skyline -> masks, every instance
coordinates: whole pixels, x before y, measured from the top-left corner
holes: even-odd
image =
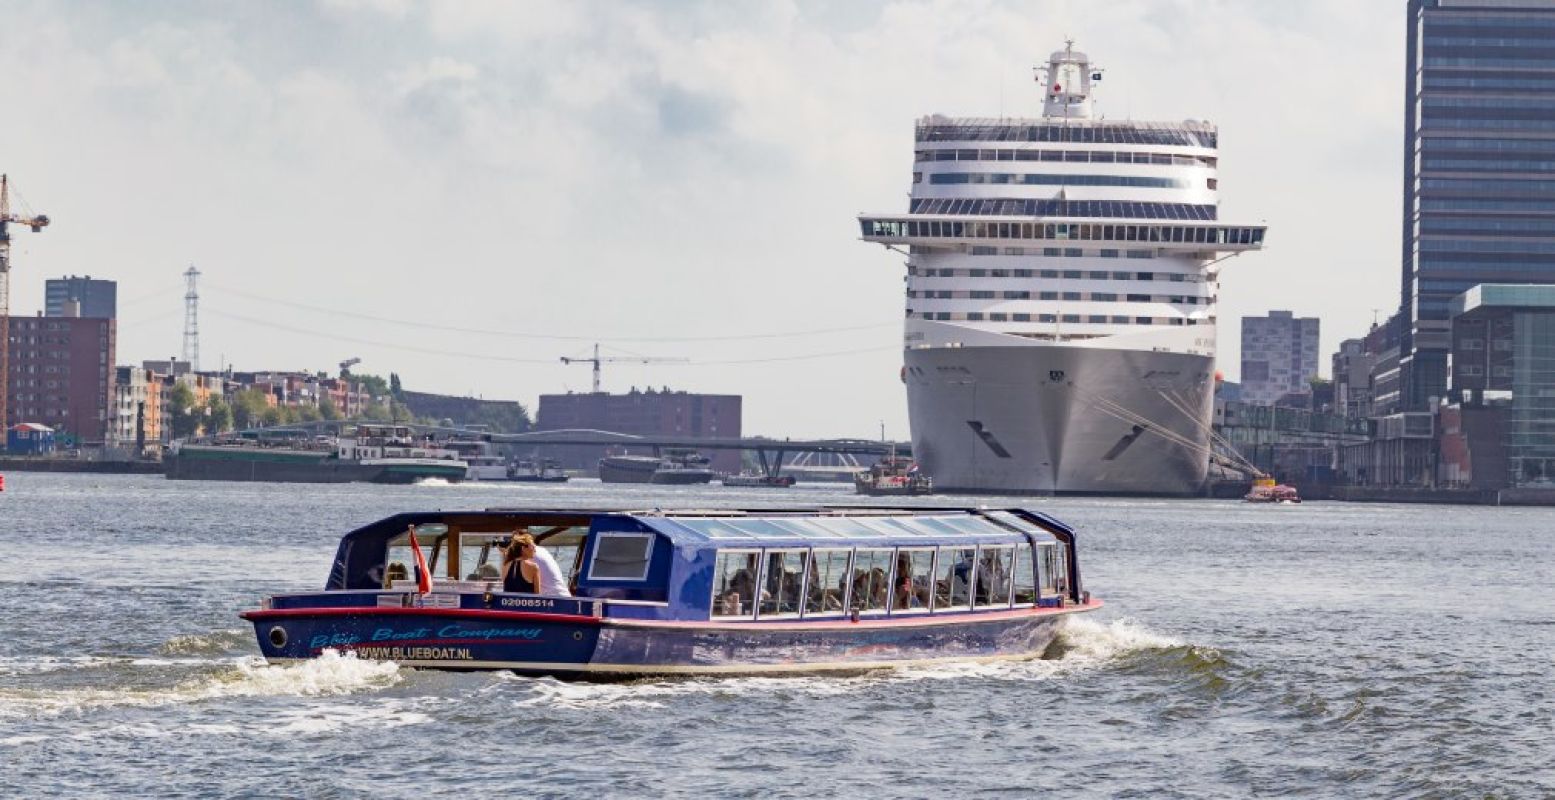
[[[363,372],[399,372],[408,388],[520,400],[533,410],[539,394],[588,389],[588,368],[560,364],[598,340],[620,352],[694,359],[693,365],[607,365],[604,388],[658,387],[745,395],[748,431],[781,435],[853,436],[906,438],[905,400],[900,381],[902,258],[858,239],[856,213],[905,210],[914,120],[927,114],[1037,116],[1041,95],[1030,74],[1069,35],[1106,70],[1097,105],[1109,118],[1208,119],[1220,126],[1223,217],[1268,222],[1268,250],[1229,261],[1222,277],[1218,368],[1238,378],[1240,317],[1281,309],[1324,318],[1321,358],[1397,309],[1404,9],[1317,2],[1291,8],[1184,2],[1046,3],[1044,15],[1011,3],[738,4],[632,5],[481,6],[387,2],[319,2],[283,19],[245,8],[160,10],[151,18],[107,5],[14,4],[0,38],[0,66],[51,75],[49,83],[15,85],[9,126],[0,126],[0,160],[32,207],[56,220],[45,234],[17,236],[12,313],[32,313],[47,278],[84,273],[121,282],[119,362],[163,358],[180,351],[184,268],[201,268],[202,367],[331,369],[338,360],[359,355]],[[528,339],[467,331],[518,330],[576,339]],[[821,329],[832,332],[770,339],[734,337]],[[324,352],[318,334],[336,335],[339,352]],[[464,333],[367,318],[417,320]],[[466,349],[482,359],[437,355]]]

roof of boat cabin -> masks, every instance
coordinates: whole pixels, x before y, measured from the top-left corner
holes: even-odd
[[[558,519],[582,517],[629,519],[680,544],[725,547],[816,547],[878,544],[882,546],[945,545],[1025,541],[1025,534],[1074,536],[1069,526],[1044,514],[1021,509],[949,508],[816,507],[810,508],[648,510],[616,509],[534,509],[496,508],[483,511],[416,512],[389,517],[349,533],[346,539],[358,540],[396,537],[408,524],[426,525],[457,517],[467,521],[523,516]]]

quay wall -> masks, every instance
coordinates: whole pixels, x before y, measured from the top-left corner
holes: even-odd
[[[45,472],[68,473],[123,474],[161,474],[164,467],[157,461],[119,461],[49,458],[0,457],[0,473],[9,472]]]

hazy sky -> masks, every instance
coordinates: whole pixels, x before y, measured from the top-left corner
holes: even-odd
[[[650,386],[744,395],[746,433],[804,436],[907,436],[900,362],[902,257],[858,240],[857,212],[906,210],[916,118],[924,114],[1037,116],[1041,100],[1031,73],[1069,34],[1106,72],[1098,107],[1110,119],[1208,119],[1220,125],[1222,220],[1269,224],[1268,250],[1227,261],[1220,300],[1220,369],[1237,377],[1239,317],[1279,307],[1321,317],[1325,352],[1398,306],[1404,0],[1060,0],[1013,2],[503,2],[372,0],[270,3],[77,3],[0,1],[0,6],[0,164],[29,205],[56,220],[44,234],[16,236],[13,313],[40,309],[45,278],[78,273],[119,280],[119,363],[180,353],[184,270],[195,263],[202,277],[200,366],[324,370],[357,355],[363,371],[400,373],[407,388],[534,402],[540,393],[589,389],[589,368],[558,363],[602,340],[608,353],[690,359],[690,364],[606,364],[606,389]]]

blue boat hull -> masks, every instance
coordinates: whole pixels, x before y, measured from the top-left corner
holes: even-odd
[[[254,623],[262,653],[271,661],[310,659],[329,649],[416,667],[463,670],[506,669],[524,673],[601,679],[680,674],[759,674],[863,670],[941,661],[1028,658],[1040,656],[1056,636],[1068,615],[1101,606],[1095,603],[1063,609],[1032,609],[890,619],[716,623],[666,622],[616,619],[589,615],[490,610],[380,607],[266,610],[243,615]]]

